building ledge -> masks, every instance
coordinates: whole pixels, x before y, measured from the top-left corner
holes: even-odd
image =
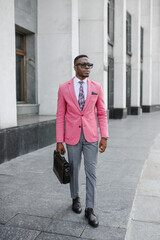
[[[17,118],[17,126],[21,126],[26,125],[37,123],[37,124],[41,122],[50,121],[51,121],[56,119],[56,115],[36,115],[28,114],[24,114],[22,115],[18,115]]]
[[[38,114],[39,112],[39,104],[17,104],[17,115],[32,114]]]
[[[9,128],[3,129],[0,130],[0,163],[2,163],[11,159],[30,152],[34,151],[52,144],[56,142],[56,117],[54,116],[41,116],[21,115],[23,116],[18,116],[18,126]]]

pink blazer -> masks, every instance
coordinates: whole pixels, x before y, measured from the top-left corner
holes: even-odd
[[[108,137],[108,129],[107,116],[103,97],[103,93],[102,88],[100,84],[89,79],[88,80],[88,87],[87,98],[82,112],[80,109],[75,93],[74,86],[74,77],[72,79],[60,85],[58,95],[57,113],[56,128],[56,142],[64,142],[71,145],[76,145],[79,141],[81,133],[81,129],[82,125],[85,138],[88,142],[95,142],[99,140],[97,121],[96,117],[95,108],[97,109],[97,114],[100,130],[101,137]]]

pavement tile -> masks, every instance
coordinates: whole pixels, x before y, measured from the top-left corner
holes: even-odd
[[[160,238],[160,225],[158,224],[143,222],[135,221],[131,220],[131,223],[130,228],[127,233],[126,236],[125,240],[159,240]]]
[[[126,227],[127,222],[128,222],[130,211],[134,197],[134,193],[132,189],[123,189],[123,191],[119,188],[112,188],[106,187],[105,192],[102,189],[97,191],[98,196],[97,211],[97,212],[99,219],[101,225],[106,225],[116,227],[122,227],[122,228]]]
[[[18,186],[13,183],[14,176],[13,178],[13,176],[1,175],[0,176],[0,199],[2,199],[11,193],[17,190],[18,188]]]
[[[37,151],[23,155],[18,157],[14,159],[14,163],[13,160],[1,164],[0,173],[1,174],[15,175],[27,172],[33,173],[37,172],[38,173],[44,173],[48,168],[48,167],[50,163],[52,167],[52,155],[53,149],[52,152],[43,149],[43,154],[41,148],[39,151],[38,149],[38,153],[34,153],[37,152]],[[40,164],[37,164],[38,163]]]
[[[2,199],[6,197],[8,195],[12,193],[17,190],[17,187],[15,185],[13,186],[0,185],[0,199]]]
[[[100,226],[97,228],[93,228],[89,226],[87,226],[82,235],[82,238],[86,238],[90,240],[124,240],[126,229],[118,228],[106,227]]]
[[[76,222],[84,224],[88,223],[86,221],[86,220],[84,216],[84,211],[80,214],[76,214],[72,211],[71,204],[67,207],[65,202],[64,205],[58,209],[56,213],[54,214],[53,218],[56,219],[66,221]],[[85,208],[84,203],[83,205],[81,200],[82,209],[84,210]],[[63,212],[62,210],[63,207]]]
[[[140,195],[152,196],[156,197],[155,196],[160,198],[160,180],[158,181],[159,180],[154,180],[142,178],[140,182],[139,186],[137,190],[137,194]]]
[[[106,156],[105,154],[106,159],[114,161],[122,161],[132,159],[136,161],[139,160],[137,161],[143,160],[143,161],[147,158],[148,152],[148,148],[135,148],[119,147],[108,147],[106,151]],[[109,139],[108,141],[110,141]]]
[[[160,198],[156,197],[146,196],[137,196],[134,203],[133,210],[131,214],[131,219],[142,221],[150,222],[155,223],[159,223],[160,225]]]
[[[46,226],[45,230],[46,232],[50,232],[60,234],[68,235],[78,237],[80,237],[86,226],[86,224],[79,223],[75,222],[71,221],[73,222],[67,221],[62,221],[55,219],[53,219],[51,223],[47,226]]]
[[[8,222],[6,225],[7,226],[18,227],[26,229],[35,230],[44,231],[47,226],[49,225],[52,220],[49,218],[40,217],[34,216],[23,214],[19,214],[17,215],[9,221]]]
[[[117,228],[126,228],[127,223],[129,218],[129,214],[126,208],[126,210],[123,209],[122,211],[117,211],[113,209],[109,209],[105,211],[97,211],[97,213],[100,224],[101,225],[105,227],[105,226]]]
[[[160,161],[160,148],[157,152],[157,150],[153,150],[151,147],[151,150],[150,150],[148,158],[150,163],[154,162],[155,163],[159,163]]]
[[[8,184],[12,183],[14,177],[11,175],[7,175],[3,173],[4,174],[0,174],[0,184],[3,184],[10,183]],[[2,165],[1,164],[1,166],[2,166]]]
[[[136,139],[136,142],[135,140],[134,133],[133,136],[128,137],[124,138],[120,138],[120,140],[117,136],[112,142],[112,139],[109,139],[108,143],[108,147],[124,147],[129,148],[127,147],[132,148],[143,148],[141,147],[147,148],[145,147],[149,148],[152,143],[152,139],[147,139],[145,135],[145,137],[141,137],[141,136]]]
[[[57,180],[50,166],[50,169],[44,174],[45,173],[35,172],[21,172],[14,175],[10,175],[0,174],[0,197],[1,199],[5,197],[11,193],[17,190],[31,191],[38,192],[43,192],[44,194],[49,192],[53,192],[54,189],[58,188],[56,181]],[[64,191],[67,193],[68,190],[66,186],[63,191]],[[58,186],[62,188],[62,185],[58,184],[60,185]]]
[[[143,178],[154,180],[160,181],[160,162],[158,163],[153,163],[155,162],[148,163],[148,161],[144,172],[143,173]]]
[[[136,186],[138,182],[139,178],[141,174],[141,170],[143,166],[143,161],[137,161],[135,165],[135,161],[132,159],[127,160],[129,161],[123,161],[123,163],[118,161],[110,161],[104,160],[102,159],[98,167],[97,172],[98,177],[97,182],[98,186],[101,185],[103,186],[105,184],[110,184],[111,188],[114,187],[118,187],[131,188],[135,189]],[[107,176],[104,178],[105,174]],[[116,164],[116,168],[115,166]],[[126,173],[127,171],[127,175]]]
[[[158,136],[152,147],[153,150],[158,150],[159,152],[160,148],[160,136]]]
[[[49,233],[44,233],[44,232],[40,234],[36,239],[37,240],[75,240],[79,239],[83,240],[83,238],[77,238],[75,237],[62,235]]]
[[[25,229],[12,227],[0,225],[0,239],[3,240],[33,240],[38,236],[40,232],[31,230],[27,230]]]
[[[63,199],[56,198],[54,193],[48,193],[44,195],[43,192],[36,192],[28,191],[18,190],[11,194],[2,200],[1,206],[3,207],[7,206],[9,209],[18,213],[22,213],[30,215],[41,216],[48,217],[52,217],[56,211],[56,207],[61,206],[62,206],[63,202]],[[58,199],[57,201],[55,200]]]
[[[0,200],[0,223],[3,224],[4,224],[16,215],[16,211],[14,210],[10,210],[7,205],[4,206]]]
[[[12,161],[10,162],[5,162],[2,164],[1,165],[0,170],[0,174],[10,175],[14,175],[20,172],[19,170],[20,168],[20,164],[21,164],[20,162],[18,166],[15,162],[14,160],[14,162]]]

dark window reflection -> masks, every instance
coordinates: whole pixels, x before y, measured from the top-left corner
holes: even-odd
[[[26,57],[25,48],[25,34],[18,32],[16,32],[16,88],[17,102],[26,102],[26,91],[25,74],[25,61]]]

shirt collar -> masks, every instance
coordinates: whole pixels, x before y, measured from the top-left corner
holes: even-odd
[[[81,80],[75,76],[75,82],[77,83],[81,81],[83,80]],[[86,77],[83,81],[85,84],[87,82],[87,78]]]

